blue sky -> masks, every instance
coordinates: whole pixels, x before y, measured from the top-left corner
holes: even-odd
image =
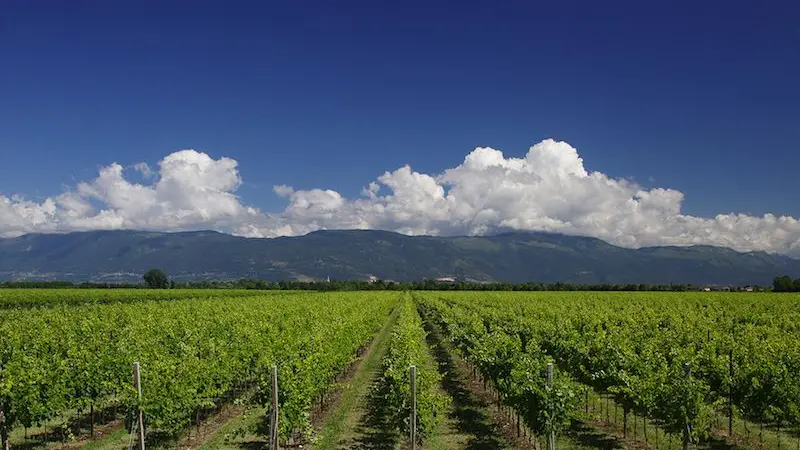
[[[281,212],[288,202],[273,192],[273,185],[288,185],[297,190],[332,189],[350,200],[379,175],[408,164],[416,171],[434,175],[460,164],[474,147],[487,146],[504,151],[505,156],[523,157],[531,146],[549,137],[574,146],[587,168],[615,179],[632,179],[644,186],[670,188],[684,193],[681,213],[708,219],[718,213],[800,215],[797,143],[800,139],[800,6],[795,2],[469,2],[324,2],[158,1],[118,2],[76,1],[6,1],[0,7],[0,132],[0,195],[20,194],[37,203],[96,177],[100,166],[145,162],[153,167],[169,153],[188,148],[237,161],[242,184],[236,192],[243,203],[267,212]],[[136,173],[126,168],[128,180],[138,181]]]

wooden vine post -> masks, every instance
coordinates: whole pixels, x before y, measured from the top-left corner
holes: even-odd
[[[684,427],[683,436],[683,449],[687,450],[691,441],[691,423],[687,421]],[[689,363],[684,363],[683,367],[687,380],[691,380],[691,367]]]
[[[411,401],[410,424],[410,430],[411,450],[416,450],[416,444],[417,440],[416,431],[417,426],[416,411],[417,407],[416,388],[416,366],[409,366],[410,376],[410,389]]]
[[[548,450],[555,450],[555,433],[553,429],[553,425],[551,422],[551,429],[548,434]],[[553,363],[547,363],[547,384],[552,387],[553,383]]]
[[[729,374],[730,378],[729,382],[728,401],[728,426],[729,438],[732,439],[734,438],[733,429],[733,393],[734,377],[733,354],[733,350],[732,347],[729,351]]]
[[[271,377],[271,406],[269,422],[270,423],[269,432],[269,450],[279,450],[278,421],[279,416],[278,403],[278,385],[277,366],[273,366]]]
[[[138,440],[139,444],[138,446],[139,450],[145,450],[145,434],[143,422],[143,414],[141,406],[141,401],[142,393],[140,371],[140,365],[138,361],[133,363],[133,370],[134,386],[137,392],[138,397],[137,416]]]
[[[0,441],[2,441],[2,446],[3,450],[9,450],[9,436],[8,430],[6,426],[6,420],[5,413],[0,405]]]

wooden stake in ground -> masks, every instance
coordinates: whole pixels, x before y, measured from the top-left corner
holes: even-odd
[[[6,421],[5,414],[0,405],[0,441],[2,441],[2,446],[3,450],[9,450],[9,440],[8,431],[6,425]]]
[[[93,440],[94,436],[95,420],[94,401],[94,398],[92,398],[92,401],[90,405],[90,436]]]
[[[139,450],[145,450],[145,433],[143,423],[143,415],[141,407],[141,399],[142,393],[140,373],[140,365],[138,361],[133,363],[133,370],[134,386],[137,391],[138,399],[138,414],[137,421],[139,442],[138,446]]]
[[[588,417],[589,407],[589,390],[588,386],[584,388],[585,394],[585,413]]]
[[[656,450],[660,449],[659,448],[659,442],[658,427],[656,427],[654,431],[655,431],[655,446]]]
[[[685,425],[683,433],[683,449],[686,450],[688,449],[691,438],[690,431],[691,433],[691,423],[687,422]],[[684,363],[684,371],[688,380],[691,378],[691,367],[689,363]]]
[[[623,438],[627,440],[628,432],[628,407],[624,405],[623,406]]]
[[[416,432],[416,409],[417,405],[416,398],[416,367],[411,365],[409,369],[410,373],[410,386],[411,402],[410,425],[410,431],[411,449],[416,450],[416,443],[417,439]]]
[[[269,450],[279,450],[278,427],[278,420],[279,416],[278,405],[278,387],[277,366],[273,366],[271,377],[271,403],[269,437]]]
[[[552,386],[553,382],[553,364],[548,362],[547,367],[547,382],[548,386]],[[548,437],[548,450],[555,450],[555,434],[553,430],[550,430]]]
[[[729,374],[730,378],[729,382],[728,401],[728,428],[729,436],[732,440],[734,438],[733,429],[733,384],[734,380],[733,353],[732,347],[729,351]]]

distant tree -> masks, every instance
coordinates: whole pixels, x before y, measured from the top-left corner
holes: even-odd
[[[794,290],[794,282],[789,276],[785,275],[781,276],[775,278],[773,282],[773,290],[776,292],[790,292]]]
[[[795,292],[800,292],[800,278],[794,280],[793,287]]]
[[[159,269],[149,269],[143,276],[144,281],[146,285],[150,288],[161,289],[168,288],[170,284],[167,276],[164,272]]]

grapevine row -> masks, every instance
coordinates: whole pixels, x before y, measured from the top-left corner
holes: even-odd
[[[0,310],[7,309],[64,306],[74,306],[88,304],[104,304],[138,302],[160,300],[173,300],[248,297],[255,295],[253,290],[213,289],[0,289]]]
[[[547,365],[553,361],[541,349],[537,341],[525,336],[508,334],[498,324],[487,320],[475,312],[438,299],[431,295],[418,297],[426,316],[440,327],[449,341],[481,374],[499,392],[501,404],[514,408],[529,429],[539,436],[557,435],[568,428],[577,411],[577,386],[570,377],[559,371],[555,371],[552,383],[547,381]]]
[[[387,352],[383,359],[383,399],[390,416],[391,424],[397,429],[408,435],[410,430],[411,394],[410,366],[416,366],[416,429],[419,442],[429,437],[443,417],[451,399],[439,390],[441,377],[431,356],[425,340],[426,334],[422,326],[422,322],[413,302],[408,294],[404,294],[397,321],[389,339]]]
[[[0,405],[5,418],[4,436],[13,425],[31,427],[53,418],[70,409],[83,411],[115,402],[128,411],[141,406],[148,431],[175,434],[189,424],[196,412],[214,406],[238,384],[256,385],[258,395],[266,404],[270,388],[268,375],[271,367],[277,365],[281,382],[280,430],[282,437],[307,436],[310,430],[309,413],[315,401],[326,391],[336,375],[354,360],[356,353],[385,321],[393,298],[360,292],[356,294],[310,294],[300,297],[296,295],[270,294],[249,297],[175,301],[158,301],[31,310],[7,311],[0,316]],[[139,404],[131,383],[131,361],[140,361],[143,395]]]
[[[752,295],[746,296],[619,294],[584,293],[581,297],[556,294],[511,294],[451,295],[439,295],[451,308],[467,310],[480,317],[485,327],[497,329],[514,342],[534,342],[576,379],[614,397],[626,415],[631,412],[654,419],[668,432],[683,434],[687,442],[705,438],[712,430],[712,418],[716,412],[732,409],[750,420],[784,427],[800,425],[800,354],[798,297]]]

